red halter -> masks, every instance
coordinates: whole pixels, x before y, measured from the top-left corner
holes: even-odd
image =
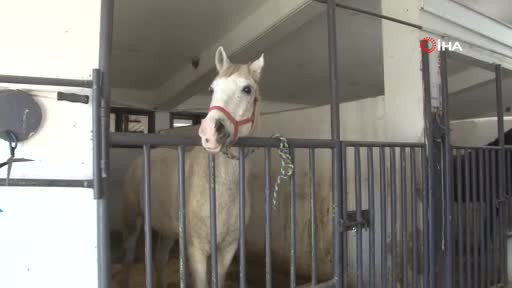
[[[251,123],[252,126],[254,124],[255,116],[255,112],[257,100],[254,101],[253,111],[250,117],[240,120],[236,120],[228,110],[221,106],[210,106],[208,111],[216,110],[221,112],[222,113],[223,113],[233,126],[234,128],[233,138],[231,142],[231,144],[235,143],[238,139],[239,127],[243,125]]]

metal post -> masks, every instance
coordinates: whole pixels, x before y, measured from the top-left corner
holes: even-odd
[[[245,241],[245,179],[245,152],[244,154],[245,149],[241,146],[239,149],[239,205],[239,231],[240,235],[239,242],[239,255],[240,277],[240,281],[239,285],[243,288],[246,287],[246,264]]]
[[[388,280],[387,257],[387,231],[386,227],[387,223],[387,212],[386,181],[386,166],[385,159],[386,159],[384,147],[379,147],[379,153],[380,185],[380,198],[381,220],[380,224],[381,228],[381,282],[382,288],[386,288]]]
[[[266,286],[268,288],[272,288],[272,272],[271,249],[271,241],[272,223],[271,219],[272,211],[271,204],[272,200],[271,175],[271,148],[267,147],[265,150],[265,248]]]
[[[150,150],[150,145],[143,145],[144,161],[144,224],[145,246],[145,272],[146,288],[152,288],[153,283],[152,278],[152,268],[153,264],[152,253],[152,241],[151,206],[151,173]]]
[[[342,275],[341,262],[343,258],[343,253],[342,249],[343,245],[340,230],[341,209],[344,203],[341,203],[341,153],[340,132],[340,123],[339,106],[338,91],[337,46],[336,23],[336,4],[335,0],[327,0],[328,51],[329,61],[329,76],[331,103],[331,137],[335,142],[335,146],[332,157],[333,177],[333,207],[334,213],[333,226],[333,267],[335,287],[337,288],[342,287]]]
[[[296,288],[296,191],[295,172],[294,168],[290,177],[290,288]],[[294,149],[290,149],[290,155],[292,163],[295,167]]]
[[[498,166],[499,172],[498,170],[499,184],[498,191],[499,199],[497,208],[499,215],[499,231],[498,229],[499,237],[499,243],[502,250],[500,257],[500,269],[502,282],[507,284],[507,254],[505,249],[506,245],[506,236],[504,222],[505,224],[505,212],[506,208],[505,191],[505,149],[504,126],[503,90],[502,83],[502,69],[501,65],[495,65],[496,92],[498,135],[500,149],[499,151]]]
[[[209,170],[209,196],[210,218],[210,239],[211,261],[211,287],[214,288],[218,287],[218,270],[217,266],[218,262],[217,257],[217,234],[216,211],[216,192],[215,159],[215,155],[211,153],[208,154]]]
[[[356,219],[357,223],[356,230],[356,271],[357,287],[362,288],[364,284],[363,283],[363,253],[362,224],[362,214],[361,210],[362,210],[361,171],[361,159],[360,146],[355,146],[354,149],[355,167],[354,165],[355,172],[356,214]]]
[[[310,204],[311,226],[311,273],[312,273],[311,280],[311,285],[314,287],[317,283],[317,252],[316,221],[316,170],[315,149],[310,148],[309,153],[309,160],[310,182]]]
[[[374,186],[374,167],[373,154],[374,152],[373,147],[367,147],[367,154],[368,188],[368,198],[369,220],[370,225],[369,232],[369,254],[370,252],[369,261],[369,287],[375,287],[375,269],[376,265],[375,260],[375,255],[376,251],[375,246],[375,227],[376,229],[375,220],[375,209]]]
[[[426,152],[428,168],[427,178],[428,194],[427,200],[428,204],[428,228],[427,232],[429,237],[428,242],[428,254],[429,266],[428,275],[429,277],[428,282],[430,288],[440,287],[441,283],[436,282],[443,278],[435,278],[443,275],[443,267],[442,242],[440,228],[443,227],[442,214],[438,212],[443,210],[442,186],[441,155],[442,147],[439,142],[433,140],[438,140],[441,134],[441,126],[439,122],[439,115],[438,111],[434,114],[432,110],[434,108],[438,109],[439,107],[433,106],[429,64],[429,54],[422,53],[422,63],[425,98],[424,110],[425,124],[425,132]]]
[[[446,51],[440,51],[441,67],[440,65],[441,79],[442,113],[443,121],[443,143],[444,167],[443,171],[444,185],[444,193],[446,217],[445,216],[446,230],[445,240],[446,246],[446,253],[444,275],[445,287],[450,287],[453,283],[452,275],[453,251],[453,235],[452,231],[453,217],[453,195],[452,176],[453,172],[452,159],[452,150],[450,142],[450,129],[449,110],[448,89],[447,58]]]
[[[413,258],[412,269],[412,287],[415,288],[417,287],[417,264],[418,258],[417,253],[418,249],[417,240],[417,209],[416,180],[416,149],[412,147],[410,149],[410,163],[411,175],[410,173],[411,181],[411,208],[412,220],[411,218],[412,226],[411,224],[412,229],[411,234],[412,232],[412,245],[413,249],[412,251],[413,255],[412,260]]]
[[[401,213],[402,211],[401,220],[401,227],[402,257],[402,287],[404,288],[408,287],[408,266],[407,259],[408,255],[407,250],[408,245],[407,236],[407,197],[406,193],[407,189],[406,184],[406,165],[405,148],[401,146],[400,151],[400,175],[401,207]]]
[[[101,150],[102,146],[101,135],[101,123],[100,116],[101,94],[102,90],[101,83],[101,73],[99,69],[94,69],[92,76],[93,81],[92,98],[92,112],[93,146],[93,177],[94,199],[99,200],[103,194],[102,191],[101,158],[102,153]]]
[[[102,104],[101,115],[101,138],[102,178],[106,178],[106,171],[108,171],[109,148],[109,129],[110,121],[109,117],[110,99],[110,70],[112,43],[113,20],[114,6],[113,0],[101,0],[99,58],[99,67],[101,71]],[[111,268],[110,245],[110,234],[108,204],[108,197],[104,197],[100,194],[97,203],[97,219],[98,223],[97,227],[98,251],[98,284],[99,288],[110,288],[111,284]],[[107,194],[106,181],[103,181],[103,185],[102,194]]]
[[[187,288],[187,247],[186,212],[186,204],[185,181],[185,146],[181,145],[178,148],[178,183],[179,195],[178,199],[179,205],[179,237],[180,271],[180,288]]]

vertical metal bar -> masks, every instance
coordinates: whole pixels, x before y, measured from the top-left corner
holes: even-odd
[[[295,172],[294,168],[290,177],[290,288],[296,288],[296,220],[295,222],[296,216],[296,193]],[[295,164],[294,149],[290,149],[290,153],[291,159],[293,165]]]
[[[502,75],[502,69],[501,65],[495,65],[496,93],[498,137],[500,147],[498,161],[498,177],[499,181],[498,186],[498,194],[499,200],[496,208],[499,214],[499,228],[497,232],[499,245],[501,250],[499,263],[500,271],[500,277],[505,284],[507,277],[507,257],[505,252],[506,236],[504,229],[505,215],[506,206],[505,196],[505,153],[504,118],[503,98]]]
[[[332,165],[333,169],[333,207],[334,211],[333,228],[333,267],[335,287],[338,288],[343,286],[342,279],[342,271],[341,262],[344,257],[342,249],[344,243],[340,231],[340,208],[346,203],[341,203],[340,198],[342,191],[341,182],[342,178],[341,169],[342,162],[341,155],[340,130],[339,99],[338,101],[338,71],[337,66],[338,62],[337,55],[336,13],[336,0],[327,0],[327,18],[329,73],[329,78],[331,102],[330,106],[331,110],[331,138],[337,142],[333,151]]]
[[[153,267],[152,250],[152,232],[151,209],[151,172],[150,151],[151,149],[149,145],[143,145],[144,159],[144,224],[145,246],[145,272],[146,288],[152,288],[153,283],[152,274]]]
[[[375,287],[375,265],[376,267],[375,258],[375,226],[375,211],[374,188],[374,170],[373,151],[373,147],[367,147],[367,160],[368,182],[368,196],[369,224],[369,254],[369,287]]]
[[[239,230],[240,234],[239,243],[239,253],[240,277],[239,284],[241,288],[246,287],[246,264],[245,241],[245,192],[245,156],[244,147],[239,147],[239,193],[240,191],[239,200]]]
[[[465,282],[464,274],[464,269],[463,254],[464,256],[463,247],[463,233],[462,208],[464,204],[462,194],[462,172],[461,157],[460,149],[456,149],[456,159],[457,175],[456,180],[457,178],[457,217],[458,235],[457,239],[458,245],[458,255],[457,260],[458,258],[459,274],[459,287],[462,288],[466,287]]]
[[[464,243],[466,254],[465,252],[466,266],[466,281],[467,287],[472,287],[474,283],[471,280],[472,275],[471,268],[471,258],[470,243],[471,235],[470,231],[471,221],[470,223],[471,216],[470,216],[472,204],[471,205],[470,194],[471,189],[470,182],[470,156],[471,150],[466,149],[464,155],[465,185],[464,199],[465,207],[465,237]]]
[[[472,204],[473,202],[472,208],[473,212],[470,226],[473,230],[472,234],[473,236],[472,244],[473,248],[473,282],[475,287],[477,287],[479,282],[478,263],[479,265],[478,248],[478,233],[476,233],[478,230],[478,218],[477,211],[481,211],[478,209],[477,192],[477,164],[476,166],[477,158],[477,151],[474,149],[471,153],[471,171],[472,177],[471,175],[472,183]]]
[[[92,76],[93,81],[92,96],[92,112],[93,146],[93,175],[94,199],[100,199],[103,194],[102,191],[101,159],[102,138],[101,137],[101,117],[100,113],[101,100],[101,73],[99,69],[94,69]]]
[[[400,185],[401,195],[401,210],[402,214],[401,229],[402,257],[402,280],[403,282],[402,287],[406,288],[408,285],[408,267],[407,258],[408,254],[407,243],[407,208],[406,185],[406,169],[405,148],[401,146],[400,151],[400,177],[401,181]]]
[[[387,276],[387,233],[386,229],[387,219],[387,209],[386,205],[387,201],[386,192],[386,178],[385,147],[379,147],[379,151],[380,189],[380,216],[381,220],[380,224],[381,228],[381,284],[383,288],[386,288],[388,279]]]
[[[99,67],[101,71],[101,97],[102,101],[101,118],[101,138],[102,178],[106,178],[106,174],[109,169],[109,158],[110,106],[110,83],[112,40],[114,4],[112,0],[101,0],[100,30],[99,57]],[[99,288],[109,288],[111,285],[111,274],[110,237],[108,202],[108,197],[100,197],[103,195],[98,195],[97,209],[98,229],[97,227],[98,267],[98,283]],[[106,181],[102,181],[103,189],[102,194],[107,194],[107,185]]]
[[[211,270],[211,287],[218,287],[217,249],[217,233],[216,210],[216,185],[215,162],[215,155],[211,153],[208,154],[209,170],[209,197],[210,219],[210,232]]]
[[[429,243],[430,235],[428,222],[429,224],[428,213],[429,209],[428,182],[428,175],[429,167],[426,158],[426,149],[424,146],[421,150],[421,159],[422,187],[423,205],[422,209],[423,234],[423,263],[424,267],[423,276],[423,287],[425,288],[429,287],[430,280],[429,271],[430,267],[429,266],[430,260],[429,256],[430,254],[429,250],[430,246]]]
[[[180,288],[187,288],[187,253],[186,212],[186,206],[185,179],[185,148],[182,144],[178,148],[178,183],[179,195],[178,199],[179,209],[179,243],[180,265]]]
[[[479,185],[479,208],[480,211],[479,216],[479,224],[478,222],[479,230],[479,245],[481,269],[479,273],[480,275],[480,287],[484,287],[486,282],[487,276],[487,266],[484,249],[485,238],[485,234],[484,229],[486,213],[485,212],[485,193],[484,186],[485,182],[484,175],[484,160],[483,156],[484,151],[482,149],[478,149],[478,153]]]
[[[342,167],[342,187],[342,195],[340,201],[344,204],[338,207],[342,210],[340,214],[343,221],[348,218],[347,213],[348,215],[348,179],[347,172],[348,174],[347,163],[348,162],[347,145],[342,142],[342,152],[341,156],[343,160]],[[342,251],[347,254],[342,254],[343,256],[340,261],[341,269],[343,275],[348,275],[348,252],[348,248],[347,231],[344,225],[341,225],[341,232],[342,236],[339,241],[342,241]],[[348,287],[348,276],[341,278],[341,282],[342,287]],[[346,222],[341,222],[343,224]]]
[[[411,218],[412,246],[413,259],[412,268],[412,287],[415,288],[417,287],[417,249],[418,251],[417,242],[417,206],[416,183],[416,149],[411,147],[410,150],[411,187],[411,214],[412,220]]]
[[[311,265],[312,272],[311,284],[313,288],[317,283],[317,248],[316,225],[316,168],[315,149],[310,147],[309,152],[309,160],[310,182],[310,201],[311,235]]]
[[[497,258],[496,249],[497,239],[496,206],[497,179],[496,174],[496,151],[492,150],[491,153],[490,163],[491,167],[491,204],[489,208],[491,215],[491,227],[492,231],[491,236],[491,265],[490,270],[492,273],[491,277],[492,281],[491,285],[497,285],[497,265],[496,256]]]
[[[440,65],[441,78],[442,110],[444,131],[443,135],[444,153],[444,162],[445,192],[444,190],[446,207],[446,235],[445,239],[446,243],[445,276],[445,287],[451,287],[453,280],[452,278],[453,274],[453,234],[452,230],[453,222],[453,202],[452,169],[452,154],[450,140],[449,102],[448,93],[447,57],[446,52],[444,50],[440,52],[441,67]]]
[[[397,249],[397,210],[396,203],[397,199],[396,168],[396,162],[395,147],[390,147],[390,161],[391,169],[390,167],[391,187],[390,195],[391,207],[391,286],[393,287],[397,286],[397,271],[396,267]]]
[[[354,147],[355,155],[355,172],[356,180],[355,184],[356,192],[356,217],[357,221],[356,240],[356,251],[357,273],[356,271],[357,279],[357,288],[363,288],[363,273],[362,240],[362,229],[361,225],[362,219],[361,209],[362,211],[361,178],[361,164],[360,149],[359,145]]]
[[[266,146],[265,151],[265,214],[265,251],[266,283],[266,287],[268,288],[272,287],[272,272],[271,249],[271,243],[272,235],[271,237],[272,227],[272,223],[271,219],[272,213],[271,202],[272,197],[271,178],[271,148]]]
[[[486,188],[485,192],[486,196],[486,199],[484,207],[486,214],[485,228],[486,240],[486,244],[484,247],[486,255],[487,268],[486,272],[487,276],[486,287],[490,286],[492,282],[492,266],[490,253],[491,253],[491,221],[491,211],[492,207],[491,202],[491,178],[490,173],[491,173],[489,164],[490,160],[490,151],[485,149],[484,159],[485,157],[485,176]]]

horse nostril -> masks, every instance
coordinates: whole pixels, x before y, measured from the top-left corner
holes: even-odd
[[[222,134],[226,129],[225,125],[219,120],[217,120],[215,125],[215,129],[217,133],[218,134]]]

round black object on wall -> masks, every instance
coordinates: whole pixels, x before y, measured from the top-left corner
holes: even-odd
[[[23,141],[31,137],[38,130],[42,120],[42,111],[40,106],[34,99],[32,95],[26,92],[19,90],[0,90],[0,131],[11,130],[16,136],[18,141]]]

